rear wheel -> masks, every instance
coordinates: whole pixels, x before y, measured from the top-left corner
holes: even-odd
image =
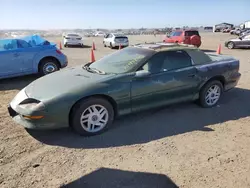
[[[112,43],[110,41],[110,48],[113,49]]]
[[[217,80],[216,80],[208,82],[201,90],[200,93],[200,102],[201,106],[205,108],[209,108],[217,105],[218,101],[220,100],[223,90],[223,86],[221,82]]]
[[[229,42],[227,45],[228,50],[229,49],[233,49],[235,46],[236,45],[232,42]]]
[[[79,134],[85,136],[91,136],[99,134],[105,131],[110,127],[113,122],[114,118],[114,111],[112,105],[106,100],[102,98],[88,98],[90,99],[83,100],[76,105],[73,109],[71,116],[71,124],[74,130]]]
[[[56,60],[49,58],[45,58],[47,59],[44,59],[40,62],[39,67],[39,73],[41,76],[49,74],[59,70],[60,68]]]

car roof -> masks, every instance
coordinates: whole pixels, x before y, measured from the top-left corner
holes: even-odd
[[[153,50],[156,51],[160,51],[177,50],[193,49],[197,50],[198,48],[193,45],[182,44],[174,43],[165,43],[161,42],[157,43],[157,42],[155,43],[141,43],[133,45],[135,47]]]
[[[120,33],[109,33],[111,34],[115,36],[115,37],[118,36],[126,36],[124,34]]]
[[[200,32],[198,30],[194,29],[177,29],[179,30],[174,30],[173,32],[177,31],[178,32],[182,32],[191,31],[195,31]]]
[[[76,35],[79,36],[79,34],[75,33],[66,33],[66,36],[72,35]]]

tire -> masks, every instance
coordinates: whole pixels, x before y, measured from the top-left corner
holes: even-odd
[[[221,82],[217,80],[214,80],[209,82],[203,86],[200,92],[199,101],[200,101],[200,105],[205,108],[210,108],[216,106],[220,99],[223,92],[223,86]],[[208,97],[209,90],[214,88],[218,88],[218,92],[217,95],[219,94],[218,98],[214,101],[209,100],[211,101],[210,105],[206,99],[206,97]],[[211,96],[211,94],[214,94],[212,93],[210,93],[210,98]]]
[[[112,43],[110,43],[110,48],[113,49]]]
[[[104,132],[109,129],[109,128],[112,124],[114,120],[114,110],[112,105],[106,100],[102,98],[90,98],[81,101],[74,106],[71,114],[70,121],[71,125],[75,132],[82,136],[92,136],[100,134]],[[98,118],[98,114],[92,113],[92,115],[88,117],[84,118],[85,122],[81,123],[82,116],[88,114],[89,110],[89,107],[93,107],[95,106],[97,110],[103,108],[106,113],[103,117],[105,119],[104,121],[103,119],[104,125],[99,127],[93,124],[89,127],[88,126],[87,126],[89,122],[94,121],[95,123],[99,123],[101,122],[97,119],[101,117],[99,116]],[[91,129],[94,128],[97,130],[89,130],[89,128]]]
[[[235,47],[235,46],[234,42],[230,42],[227,44],[227,48],[230,49],[234,49]]]
[[[104,41],[103,43],[105,48],[106,47],[107,47]]]
[[[39,69],[38,67],[39,73],[39,75],[42,76],[52,73],[59,70],[60,68],[58,62],[56,60],[49,58],[45,58],[47,59],[43,59],[39,64]]]

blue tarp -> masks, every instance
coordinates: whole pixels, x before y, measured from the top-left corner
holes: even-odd
[[[48,45],[56,45],[56,44],[49,42],[38,35],[30,35],[32,36],[27,36],[19,39],[24,40],[27,42],[32,46]]]
[[[46,46],[50,45],[54,46],[57,44],[49,42],[38,35],[30,35],[32,36],[21,37],[23,38],[6,39],[1,39],[0,42],[0,51],[12,50],[17,49],[20,42],[20,41],[27,42],[26,45],[21,45],[27,47],[42,46]]]

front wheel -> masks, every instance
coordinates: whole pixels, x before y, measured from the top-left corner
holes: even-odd
[[[113,122],[114,118],[114,111],[112,106],[107,100],[100,98],[91,98],[84,100],[75,105],[72,112],[71,117],[71,124],[74,130],[79,134],[83,136],[91,136],[99,134],[107,130]]]
[[[200,94],[200,102],[201,106],[205,108],[209,108],[217,105],[218,102],[221,97],[223,90],[223,86],[221,82],[216,80],[209,82],[201,89]]]
[[[235,46],[236,45],[232,42],[229,42],[227,45],[228,49],[233,49]]]

